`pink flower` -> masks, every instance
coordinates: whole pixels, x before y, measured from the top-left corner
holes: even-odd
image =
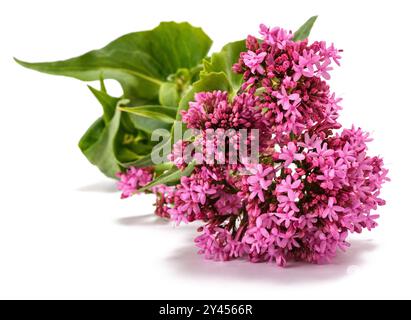
[[[335,158],[330,158],[326,163],[321,165],[321,169],[322,175],[317,175],[317,179],[322,182],[320,186],[325,189],[331,190],[344,184],[347,184],[346,180],[347,166],[344,160],[340,158],[335,162]]]
[[[294,142],[289,142],[286,147],[283,148],[282,151],[279,156],[279,159],[284,160],[285,160],[284,166],[287,167],[294,161],[301,161],[305,159],[304,155],[300,153],[297,153],[297,148]]]
[[[316,151],[308,152],[306,156],[312,159],[313,164],[317,166],[324,165],[325,161],[330,157],[334,155],[334,151],[333,149],[329,149],[327,143],[322,143],[321,139],[314,142],[315,149]]]
[[[217,193],[216,189],[210,186],[209,182],[205,182],[204,184],[200,185],[192,185],[192,189],[193,193],[192,194],[192,198],[199,203],[203,205],[206,203],[206,200],[208,196],[213,195]]]
[[[228,93],[220,91],[214,91],[212,92],[202,92],[196,93],[195,97],[195,101],[189,103],[189,109],[186,111],[182,111],[182,121],[186,124],[188,128],[195,129],[203,129],[207,124],[210,120],[210,115],[213,115],[216,109],[221,109],[226,110],[229,104],[228,99]]]
[[[333,59],[334,62],[339,66],[340,66],[340,62],[339,61],[341,58],[340,52],[343,50],[337,50],[334,46],[334,44],[331,44],[331,46],[327,48],[325,42],[322,42],[321,51],[322,55],[323,55],[329,58]]]
[[[339,150],[335,151],[337,152],[339,157],[343,159],[344,159],[345,163],[348,164],[356,161],[355,155],[355,151],[352,148],[349,142],[346,142],[343,148]]]
[[[290,76],[286,76],[283,80],[282,82],[282,86],[286,89],[291,89],[295,88],[297,84],[296,83]]]
[[[254,199],[257,195],[260,200],[260,201],[264,202],[264,191],[269,189],[268,188],[272,183],[272,179],[267,179],[269,180],[264,179],[273,171],[273,169],[269,167],[265,169],[264,168],[260,163],[256,166],[254,175],[253,175],[247,178],[247,181],[249,185],[249,191],[251,192],[250,196],[250,200]]]
[[[338,212],[344,212],[344,208],[341,207],[336,205],[336,200],[334,197],[330,197],[328,200],[328,205],[324,210],[322,213],[322,218],[327,218],[331,221],[337,221],[338,219]]]
[[[295,101],[294,101],[289,107],[285,115],[285,117],[289,118],[292,122],[296,122],[297,119],[302,118],[302,115],[298,109],[299,103],[300,103],[300,99],[299,99]],[[298,129],[294,129],[299,126],[296,125],[291,127],[294,132],[298,132]]]
[[[169,208],[167,212],[170,217],[171,220],[174,221],[177,226],[180,225],[181,222],[186,223],[190,222],[189,221],[187,215],[181,207],[178,207],[174,208]]]
[[[275,95],[278,100],[278,103],[283,106],[284,111],[285,110],[288,110],[291,106],[290,101],[294,101],[295,106],[296,105],[301,101],[300,97],[298,93],[294,93],[289,95],[283,85],[281,88],[281,92],[276,92]]]
[[[249,50],[248,52],[242,55],[242,56],[244,60],[244,64],[251,69],[251,72],[255,75],[256,71],[261,74],[264,74],[264,70],[261,64],[264,60],[267,54],[266,52],[262,52],[258,54],[254,52]]]
[[[297,189],[298,189],[301,184],[301,180],[297,179],[299,180],[292,181],[292,177],[289,175],[285,178],[287,179],[282,180],[280,184],[278,185],[277,186],[276,191],[280,193],[286,193],[291,192]]]
[[[299,55],[299,60],[298,64],[294,64],[294,69],[295,73],[293,79],[294,81],[298,81],[301,77],[302,76],[309,77],[313,77],[315,73],[314,66],[320,61],[321,57],[315,54],[313,50],[308,50],[304,49],[303,53],[300,57]]]
[[[277,46],[280,49],[284,49],[286,46],[290,41],[293,36],[292,33],[278,27],[270,29],[262,23],[260,26],[260,34],[263,35],[265,42],[273,46]]]
[[[277,243],[280,248],[286,248],[290,250],[292,250],[295,246],[295,248],[299,248],[300,246],[298,242],[296,241],[298,237],[298,236],[293,228],[289,228],[285,233],[279,233],[278,237],[277,238]]]
[[[281,213],[279,212],[275,213],[275,215],[278,219],[277,218],[277,223],[278,225],[285,224],[283,225],[288,229],[293,221],[298,221],[300,220],[296,217],[295,216],[295,212],[292,210],[291,210],[285,213]]]
[[[278,199],[279,203],[278,207],[284,212],[288,212],[292,211],[294,212],[298,212],[300,211],[296,204],[296,203],[299,199],[299,193],[297,192],[292,191],[288,191],[287,195],[278,195],[277,197],[277,201]]]
[[[206,259],[210,259],[218,261],[226,261],[233,257],[238,257],[243,255],[244,251],[242,243],[232,239],[231,234],[227,230],[223,228],[213,227],[206,227],[203,234],[195,239],[196,245],[200,249],[199,253],[204,255]]]
[[[130,167],[123,173],[117,173],[116,176],[120,179],[117,185],[118,190],[122,191],[121,199],[127,198],[137,193],[137,190],[151,182],[152,178],[152,169],[148,168],[142,168]]]
[[[216,194],[216,189],[207,182],[199,183],[195,179],[187,177],[181,177],[181,183],[180,188],[178,188],[177,194],[179,198],[183,203],[178,207],[183,211],[185,211],[187,215],[195,214],[200,215],[200,205],[205,205],[207,197]]]
[[[317,71],[318,75],[322,77],[327,80],[330,80],[331,78],[329,71],[333,70],[334,69],[330,66],[331,62],[328,58],[327,60],[323,61],[325,62],[315,64],[317,67]]]
[[[172,152],[168,155],[168,160],[172,161],[176,167],[180,169],[185,167],[190,161],[191,160],[187,158],[187,154],[185,154],[185,149],[188,144],[189,143],[182,141],[184,140],[178,140],[173,146]]]
[[[237,214],[241,207],[242,207],[242,203],[241,198],[239,198],[236,194],[222,193],[219,198],[215,204],[215,206],[220,214],[222,215],[226,215]]]
[[[265,214],[256,219],[257,224],[253,227],[248,229],[243,239],[244,243],[250,246],[249,251],[257,254],[261,254],[265,253],[270,245],[271,239],[271,235],[267,229],[272,223],[272,218],[267,214]]]

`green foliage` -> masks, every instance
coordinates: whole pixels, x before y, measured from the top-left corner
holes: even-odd
[[[79,147],[90,162],[96,166],[107,176],[115,178],[116,173],[130,166],[146,167],[154,165],[151,158],[151,152],[160,150],[166,146],[170,147],[175,142],[174,133],[176,126],[181,120],[181,111],[187,109],[197,92],[219,90],[229,92],[231,97],[236,95],[242,84],[242,76],[234,73],[231,66],[238,61],[241,52],[246,51],[245,40],[228,43],[222,50],[207,57],[212,41],[202,30],[187,23],[164,22],[152,30],[127,34],[115,40],[103,48],[68,60],[51,62],[31,63],[15,59],[22,66],[45,73],[72,77],[85,81],[100,80],[101,89],[89,88],[102,107],[103,115],[94,122],[80,140]],[[159,184],[172,184],[178,182],[182,176],[190,174],[196,164],[190,164],[184,171],[180,171],[171,164],[155,164],[155,180],[141,191]],[[104,79],[115,79],[121,84],[124,93],[122,97],[112,97],[107,93],[104,83]],[[317,17],[311,17],[294,35],[295,42],[307,38]],[[151,135],[155,129],[167,129],[170,133],[160,145],[151,141]]]
[[[293,40],[296,41],[301,41],[307,39],[310,33],[312,28],[318,17],[319,16],[313,16],[304,23],[294,34]]]

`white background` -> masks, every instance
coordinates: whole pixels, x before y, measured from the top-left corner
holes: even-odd
[[[42,1],[4,1],[0,2],[0,147],[0,298],[137,298],[158,299],[201,298],[208,299],[339,298],[410,298],[411,231],[410,186],[410,56],[411,42],[409,38],[410,23],[408,1],[238,1],[136,1]],[[113,182],[107,179],[83,157],[77,146],[78,139],[101,112],[99,105],[88,91],[85,84],[73,79],[49,76],[22,68],[12,61],[13,56],[29,61],[44,61],[68,58],[105,45],[116,37],[129,32],[150,29],[163,20],[188,21],[203,28],[215,41],[214,50],[218,50],[224,43],[243,38],[249,33],[257,34],[259,23],[295,29],[314,13],[320,16],[310,39],[326,40],[345,50],[341,67],[333,72],[332,89],[344,99],[341,121],[346,127],[354,123],[371,132],[376,141],[371,144],[371,153],[384,156],[393,182],[385,186],[383,194],[389,204],[378,211],[381,216],[379,229],[352,238],[352,248],[345,254],[340,254],[332,264],[324,266],[297,264],[285,269],[265,264],[253,264],[243,261],[224,263],[209,262],[196,255],[193,239],[196,235],[195,226],[176,227],[152,217],[151,197],[139,197],[121,202]],[[111,83],[112,94],[120,93],[119,85]]]

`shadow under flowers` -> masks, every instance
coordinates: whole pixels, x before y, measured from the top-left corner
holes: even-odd
[[[170,221],[166,219],[162,218],[159,217],[152,213],[149,214],[148,214],[137,216],[124,217],[115,221],[120,225],[128,227],[147,226],[152,226],[171,225]]]
[[[377,248],[377,245],[371,240],[362,240],[354,239],[350,240],[351,246],[346,252],[339,251],[330,264],[317,265],[300,262],[290,262],[286,268],[277,267],[275,263],[251,263],[244,259],[240,259],[227,262],[218,262],[205,260],[203,256],[197,254],[197,250],[193,239],[198,235],[195,228],[199,227],[195,224],[183,225],[173,230],[174,232],[183,233],[187,242],[185,246],[175,250],[171,254],[166,260],[166,263],[178,273],[192,278],[229,279],[254,282],[258,281],[266,283],[279,284],[307,283],[325,281],[341,278],[355,272],[361,268],[365,261],[364,256]],[[120,225],[127,227],[163,226],[170,227],[173,225],[169,220],[158,217],[151,213],[139,216],[124,217],[115,221]]]
[[[340,278],[355,272],[359,269],[364,262],[363,255],[372,251],[377,247],[371,240],[352,240],[350,248],[345,253],[340,251],[330,264],[317,265],[300,262],[290,262],[286,268],[277,267],[274,263],[251,263],[243,259],[226,262],[217,262],[206,260],[198,254],[193,242],[191,246],[182,248],[175,252],[169,257],[167,262],[180,273],[190,277],[196,277],[200,276],[204,278],[225,279],[229,278],[237,280],[248,281],[262,281],[266,283],[287,284],[325,281]]]
[[[114,193],[119,192],[116,186],[115,182],[108,180],[110,181],[103,181],[95,183],[77,188],[77,191],[84,192],[103,193]]]

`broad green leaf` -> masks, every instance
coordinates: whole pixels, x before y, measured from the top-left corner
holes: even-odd
[[[90,89],[102,105],[105,112],[103,117],[99,118],[87,131],[80,140],[79,145],[80,149],[90,162],[95,165],[107,176],[114,178],[116,173],[120,171],[121,167],[118,165],[114,151],[114,142],[120,126],[121,118],[121,111],[116,111],[116,107],[118,100],[109,96],[103,92],[90,87]],[[111,119],[109,116],[114,109]]]
[[[155,186],[163,184],[164,185],[174,185],[180,182],[180,179],[184,176],[189,176],[193,171],[195,167],[195,162],[192,162],[182,171],[176,167],[174,167],[171,169],[166,171],[152,182],[137,191],[142,192],[144,192],[150,189]]]
[[[126,107],[119,107],[119,110],[138,116],[151,119],[162,121],[162,122],[171,124],[174,123],[176,115],[176,108],[163,106],[153,105],[146,106]]]
[[[240,53],[246,51],[245,39],[240,41],[232,42],[224,46],[220,52],[212,54],[211,59],[209,60],[204,60],[204,69],[202,72],[202,74],[213,72],[224,72],[234,91],[236,92],[240,87],[243,79],[243,75],[234,73],[232,70],[232,66],[237,63],[239,59]]]
[[[140,159],[150,154],[154,145],[151,141],[150,134],[141,129],[136,125],[142,117],[138,117],[121,111],[118,106],[122,101],[118,98],[113,98],[103,91],[89,87],[102,106],[104,111],[103,117],[99,118],[90,128],[80,140],[79,147],[90,162],[98,167],[107,176],[114,178],[116,173],[122,170],[121,161],[125,162]],[[141,121],[141,126],[148,131],[147,126],[152,125],[158,126],[157,120],[147,119],[147,121]],[[171,128],[171,124],[166,124],[167,128]]]
[[[294,33],[293,38],[294,41],[302,41],[308,38],[312,28],[318,17],[319,16],[314,16],[309,19]]]
[[[99,50],[95,50],[78,57],[63,61],[40,63],[30,63],[15,59],[18,63],[25,67],[51,74],[69,76],[85,81],[98,80],[101,76],[105,79],[115,79],[121,83],[126,97],[134,101],[141,98],[154,101],[158,100],[159,87],[166,81],[168,76],[175,73],[182,68],[190,69],[198,65],[206,55],[212,43],[210,39],[200,28],[196,28],[187,23],[163,22],[153,30],[131,33],[121,37]]]
[[[200,28],[196,28],[187,23],[164,22],[151,31],[135,32],[121,37],[99,50],[91,51],[79,57],[63,61],[43,63],[29,63],[15,59],[20,64],[28,68],[51,74],[69,76],[85,81],[100,80],[102,90],[90,89],[103,107],[103,117],[99,119],[93,124],[80,141],[80,148],[89,160],[108,176],[114,177],[115,172],[119,171],[119,164],[124,165],[130,163],[140,166],[151,165],[151,151],[155,145],[150,138],[153,131],[160,128],[171,129],[171,120],[167,117],[171,112],[164,115],[154,110],[140,110],[139,114],[126,113],[116,109],[119,99],[110,97],[107,93],[104,86],[104,79],[116,79],[122,85],[125,97],[133,102],[133,107],[141,105],[156,105],[160,102],[164,106],[171,105],[174,109],[174,116],[182,94],[198,74],[203,60],[211,45],[211,40]]]
[[[145,117],[134,115],[129,113],[127,114],[128,118],[128,123],[135,127],[135,129],[141,130],[150,135],[154,130],[162,128],[163,129],[169,129],[170,125],[162,121]]]

